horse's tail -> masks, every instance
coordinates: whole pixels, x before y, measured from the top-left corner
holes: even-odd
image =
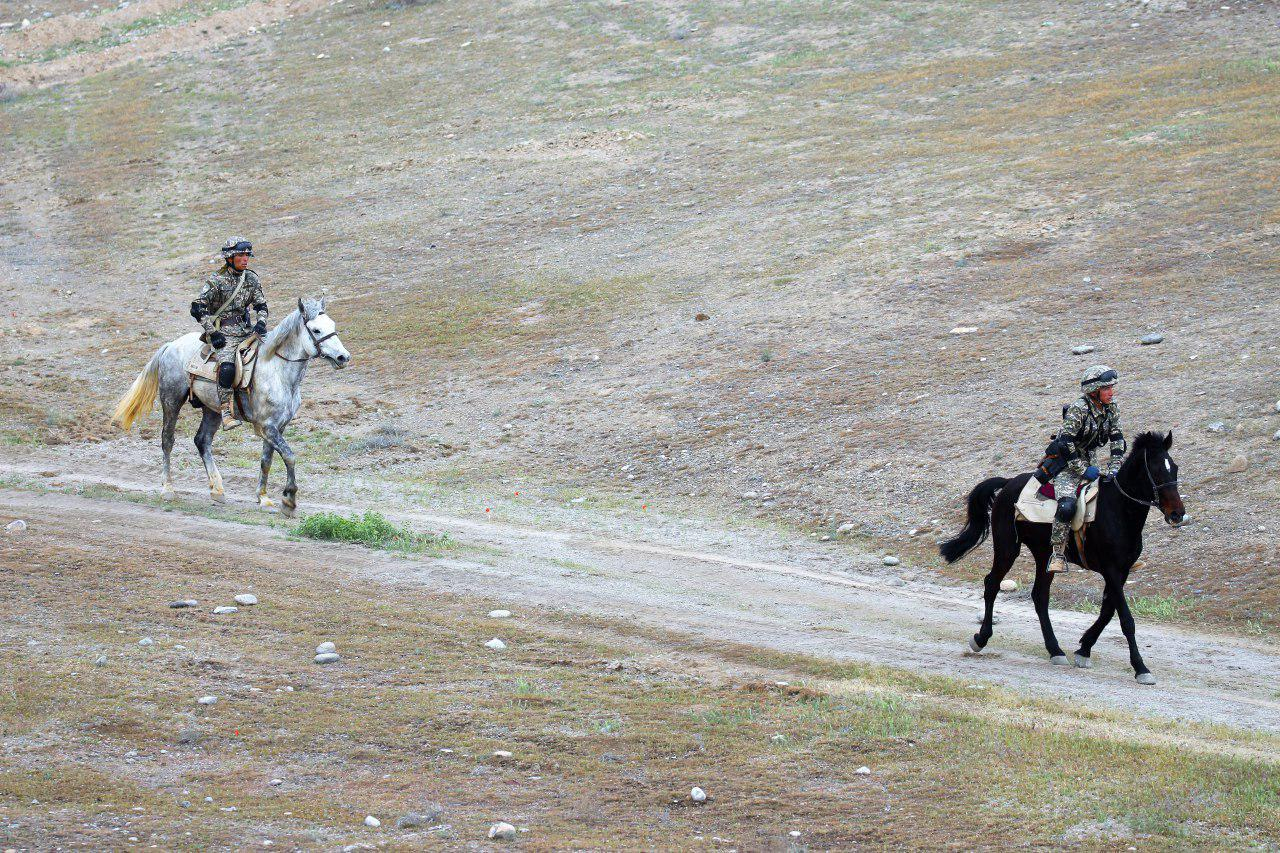
[[[967,498],[968,512],[966,525],[959,534],[941,543],[938,551],[947,563],[955,563],[987,539],[991,523],[990,516],[993,503],[998,492],[1010,481],[1006,478],[994,477],[980,482],[969,494]]]
[[[165,344],[157,350],[134,381],[130,389],[118,402],[111,421],[127,432],[136,420],[150,411],[158,392],[160,358],[169,344]]]

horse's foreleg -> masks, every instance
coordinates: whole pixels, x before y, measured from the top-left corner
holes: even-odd
[[[994,614],[994,605],[999,592],[1001,583],[1015,562],[1021,546],[1018,540],[1016,529],[1010,524],[993,522],[993,567],[984,580],[984,610],[982,622],[979,630],[969,641],[970,650],[976,653],[983,650],[993,634]]]
[[[269,440],[264,439],[262,452],[260,460],[260,474],[259,479],[258,502],[260,506],[268,508],[276,505],[267,495],[267,485],[275,449]]]
[[[1107,586],[1109,595],[1115,599],[1116,609],[1122,630],[1128,643],[1131,663],[1135,672],[1135,677],[1140,684],[1153,685],[1157,682],[1146,666],[1140,653],[1136,639],[1136,626],[1123,591],[1123,581],[1116,577],[1107,575]]]
[[[203,411],[202,421],[195,437],[194,442],[203,462],[208,480],[212,499],[220,503],[225,502],[225,494],[222,480],[212,453],[212,446],[213,438],[222,422],[222,416],[220,412],[206,407]]]
[[[293,517],[296,511],[296,500],[297,488],[295,472],[295,455],[283,436],[281,429],[274,426],[268,426],[265,431],[267,440],[279,454],[286,467],[287,477],[287,482],[282,494],[282,514],[288,517]]]
[[[1108,589],[1104,587],[1103,596],[1098,617],[1092,625],[1085,631],[1080,640],[1079,647],[1074,657],[1076,667],[1087,668],[1092,667],[1091,651],[1102,632],[1111,620],[1115,612],[1115,603]]]

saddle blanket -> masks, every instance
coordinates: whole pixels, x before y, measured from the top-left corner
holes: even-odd
[[[1056,514],[1057,504],[1056,500],[1044,497],[1039,493],[1040,483],[1033,477],[1028,480],[1015,504],[1016,515],[1023,520],[1035,523],[1052,523]],[[1078,530],[1095,519],[1099,482],[1095,480],[1086,487],[1079,497],[1079,502],[1072,523],[1072,530]]]
[[[251,336],[237,348],[235,388],[246,389],[250,387],[255,372],[259,340],[256,336]],[[198,378],[217,383],[217,365],[212,348],[206,342],[193,356],[185,367],[192,379]]]

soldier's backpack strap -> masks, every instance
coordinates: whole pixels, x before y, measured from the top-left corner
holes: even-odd
[[[217,327],[220,329],[219,318],[235,300],[242,290],[247,280],[247,271],[240,274],[240,279],[232,293],[227,299],[211,316]]]

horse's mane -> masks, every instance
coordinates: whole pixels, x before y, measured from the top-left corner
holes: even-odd
[[[268,334],[264,342],[262,356],[264,360],[275,355],[280,346],[288,339],[299,332],[303,319],[301,310],[295,309]]]
[[[1166,435],[1158,432],[1150,431],[1141,433],[1134,441],[1130,453],[1131,457],[1135,455],[1137,451],[1146,450],[1165,452],[1164,444]]]

